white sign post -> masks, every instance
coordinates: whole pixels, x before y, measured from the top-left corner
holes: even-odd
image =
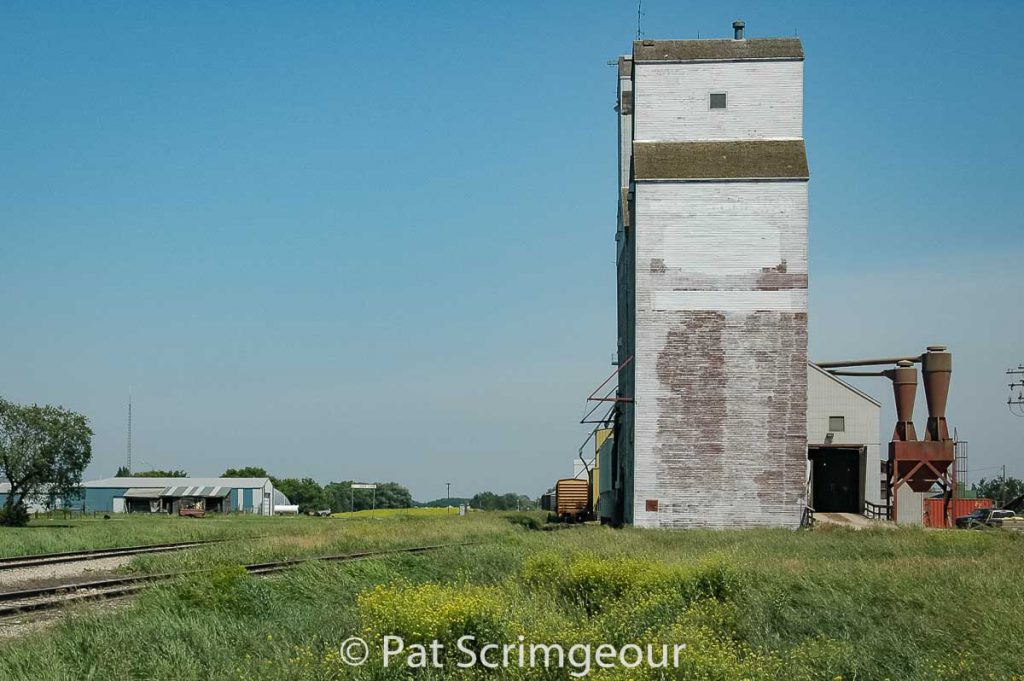
[[[373,514],[375,510],[375,492],[377,488],[377,484],[365,483],[353,483],[350,487],[351,507],[354,514],[354,494],[351,490],[360,489],[368,489],[373,490],[372,494],[371,519],[373,518]]]

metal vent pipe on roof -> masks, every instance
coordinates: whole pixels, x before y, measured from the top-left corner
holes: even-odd
[[[734,40],[744,40],[744,34],[745,22],[740,20],[733,22],[732,26],[734,30]]]

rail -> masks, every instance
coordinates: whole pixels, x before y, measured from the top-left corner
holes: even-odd
[[[0,558],[0,570],[9,570],[13,569],[93,560],[105,558],[174,551],[204,546],[229,541],[222,539],[213,540],[195,540],[191,541],[159,544],[82,550],[57,553],[14,556]]]
[[[73,603],[124,597],[138,592],[150,584],[198,573],[194,572],[182,572],[119,577],[10,591],[0,593],[0,618],[16,616],[29,612],[60,609]],[[416,554],[440,549],[473,545],[477,542],[432,545],[290,559],[242,566],[247,572],[254,575],[273,574],[309,562],[348,562],[383,557],[396,554]]]
[[[887,504],[875,504],[865,500],[863,514],[866,518],[876,520],[882,520],[891,521],[892,507]]]
[[[814,521],[814,509],[809,506],[805,506],[802,513],[800,523],[800,528],[809,528],[813,527]]]

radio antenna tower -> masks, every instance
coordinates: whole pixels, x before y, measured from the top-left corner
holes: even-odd
[[[132,403],[131,394],[129,391],[128,410],[127,435],[126,458],[126,465],[129,475],[132,471]]]
[[[637,30],[636,39],[641,40],[643,36],[642,29],[642,18],[644,15],[642,8],[642,0],[638,0],[637,19]]]
[[[1010,377],[1009,390],[1009,396],[1007,402],[1008,407],[1011,413],[1019,417],[1024,417],[1024,364],[1020,364],[1016,369],[1010,369],[1005,373]]]

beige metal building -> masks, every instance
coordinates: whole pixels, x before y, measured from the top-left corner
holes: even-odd
[[[808,504],[818,512],[839,512],[859,514],[864,512],[865,503],[880,504],[883,481],[880,471],[881,458],[880,439],[880,403],[862,391],[811,363],[808,367],[807,430],[807,474]]]

